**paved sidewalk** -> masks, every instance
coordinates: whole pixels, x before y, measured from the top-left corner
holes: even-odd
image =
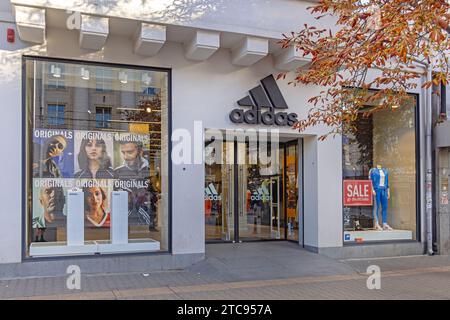
[[[185,270],[145,273],[82,275],[81,282],[81,290],[67,290],[65,277],[33,278],[4,280],[0,281],[0,299],[187,299],[230,299],[234,300],[259,299],[450,299],[450,257],[440,256],[431,257],[423,256],[362,260],[352,260],[338,261],[308,252],[291,243],[281,242],[267,242],[267,243],[225,244],[207,245],[207,259]],[[369,290],[366,285],[367,277],[365,273],[368,265],[378,265],[381,269],[381,290]]]

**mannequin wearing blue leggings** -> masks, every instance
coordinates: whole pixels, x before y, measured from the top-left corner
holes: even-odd
[[[372,182],[373,192],[375,200],[374,211],[374,228],[379,231],[384,230],[392,230],[392,228],[388,225],[387,220],[387,215],[388,199],[390,198],[389,183],[389,175],[388,170],[379,165],[377,167],[371,169],[369,173],[369,177]],[[380,209],[381,208],[382,223],[383,227],[380,227],[378,217]]]

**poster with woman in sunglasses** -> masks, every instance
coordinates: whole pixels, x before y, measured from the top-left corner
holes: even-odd
[[[74,172],[73,149],[73,132],[68,130],[36,129],[33,133],[33,177],[40,178],[72,178]]]

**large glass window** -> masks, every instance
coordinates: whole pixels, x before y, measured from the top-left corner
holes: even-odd
[[[360,243],[371,241],[415,240],[417,231],[417,196],[416,192],[417,178],[416,163],[417,159],[416,140],[416,98],[413,96],[402,105],[394,106],[389,110],[379,110],[367,116],[362,112],[377,107],[376,103],[366,107],[351,125],[343,137],[343,164],[344,242],[353,242]]]
[[[26,64],[27,160],[27,218],[26,222],[27,256],[40,256],[148,251],[165,251],[169,250],[168,195],[169,186],[168,171],[168,72],[142,69],[120,68],[102,65],[85,64],[26,58]],[[151,87],[156,89],[143,92],[142,87]]]

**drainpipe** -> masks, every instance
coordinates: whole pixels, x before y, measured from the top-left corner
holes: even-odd
[[[434,255],[433,246],[433,234],[432,215],[433,201],[432,188],[433,184],[432,173],[432,86],[426,89],[425,123],[426,151],[426,161],[425,193],[426,217],[426,227],[427,249],[427,255]],[[432,82],[432,74],[431,65],[416,59],[412,59],[417,63],[423,65],[426,69],[426,82]]]
[[[432,214],[433,203],[432,186],[433,181],[432,176],[432,87],[429,87],[426,92],[427,104],[426,109],[426,123],[425,127],[426,131],[426,181],[425,179],[426,195],[425,197],[426,201],[426,210],[427,232],[427,251],[428,255],[433,255],[433,237]],[[426,65],[427,69],[427,82],[432,80],[432,72],[430,64]]]

